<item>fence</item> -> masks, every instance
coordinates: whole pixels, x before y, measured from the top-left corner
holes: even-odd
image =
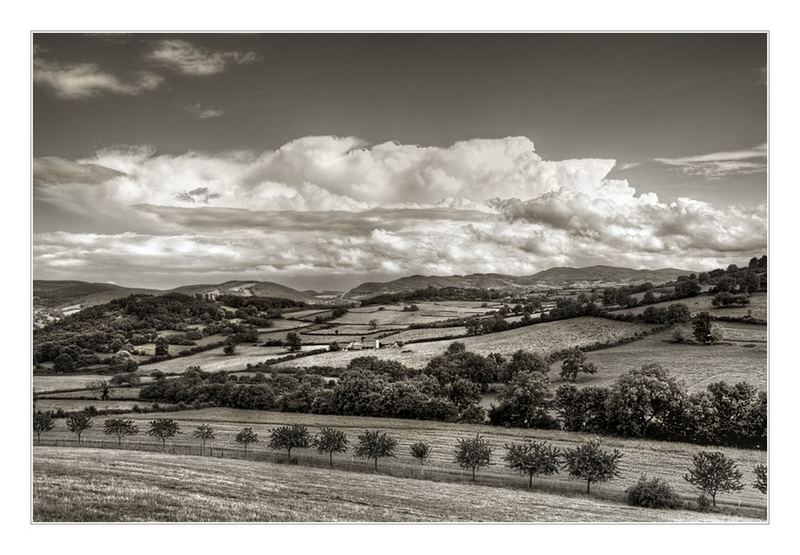
[[[165,444],[151,441],[122,441],[99,439],[70,439],[43,438],[34,446],[73,447],[141,451],[178,455],[254,461],[276,464],[288,464],[319,468],[330,468],[330,457],[310,450],[293,450],[290,461],[287,451],[282,451],[248,448],[246,452],[243,448],[235,447],[203,446],[198,443],[169,442]],[[465,484],[471,484],[471,471],[455,467],[425,466],[385,458],[379,459],[377,473],[393,477]],[[539,492],[581,497],[585,495],[585,481],[558,479],[533,479],[533,489]],[[479,485],[519,489],[527,489],[528,479],[519,475],[478,472],[476,481]],[[333,469],[341,471],[376,474],[374,461],[357,458],[351,455],[339,456],[333,458]],[[744,516],[763,518],[765,505],[718,501],[718,506]],[[625,504],[626,498],[624,492],[596,483],[592,489],[592,498]],[[681,496],[685,501],[695,501],[691,496]]]

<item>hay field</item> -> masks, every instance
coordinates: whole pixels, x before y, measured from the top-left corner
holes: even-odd
[[[569,498],[549,494],[480,486],[433,482],[257,462],[122,451],[36,447],[33,452],[33,521],[303,521],[573,521],[577,522],[644,521],[656,522],[697,521],[743,521],[748,519],[681,511],[649,510],[579,497]]]
[[[496,464],[480,474],[514,484],[524,484],[524,479],[504,466],[502,460],[505,444],[525,438],[545,439],[561,447],[573,447],[578,442],[598,436],[562,431],[494,427],[490,426],[370,417],[340,416],[217,408],[189,411],[128,415],[139,422],[140,429],[145,430],[149,420],[159,417],[174,418],[182,427],[175,444],[198,444],[191,436],[191,430],[203,423],[211,425],[216,431],[216,439],[207,444],[214,447],[236,448],[233,438],[244,426],[252,426],[262,442],[253,446],[256,451],[268,451],[265,441],[274,426],[295,423],[306,424],[313,434],[320,426],[333,426],[345,430],[352,445],[357,435],[365,429],[381,429],[396,437],[399,443],[396,459],[382,461],[381,465],[406,465],[401,468],[417,468],[409,453],[409,444],[420,440],[430,442],[434,454],[425,467],[444,472],[460,472],[452,462],[452,452],[458,438],[481,432],[495,449],[493,459]],[[598,494],[619,495],[643,473],[666,478],[681,495],[696,498],[695,490],[681,478],[691,463],[691,455],[703,449],[700,445],[607,437],[599,437],[605,446],[619,449],[625,455],[620,464],[621,477],[614,481],[592,487]],[[746,485],[753,481],[752,466],[767,460],[767,452],[714,447],[738,461]],[[585,489],[585,483],[561,475],[540,480],[540,486],[551,491],[579,493]],[[765,497],[749,486],[740,492],[720,496],[718,502],[751,504],[757,506],[765,505]],[[43,434],[44,438],[67,439],[76,437],[66,429],[64,421],[59,419],[53,431]],[[101,419],[83,434],[84,439],[107,440],[102,431]],[[353,460],[352,452],[333,457],[335,464],[346,465]],[[297,449],[293,454],[311,456],[315,454],[311,449]],[[150,439],[140,436],[142,442]]]
[[[653,328],[649,325],[621,322],[606,319],[590,317],[580,317],[571,319],[544,323],[491,334],[461,338],[468,350],[484,355],[494,352],[509,355],[520,349],[546,354],[573,346],[586,346],[597,342],[614,341]],[[315,365],[346,366],[353,357],[369,355],[384,359],[396,360],[408,366],[418,368],[422,367],[432,358],[444,352],[453,339],[407,345],[402,348],[389,348],[365,351],[332,352],[315,355],[296,360],[279,363],[281,367],[298,367]]]
[[[620,375],[630,370],[639,368],[648,363],[658,363],[679,379],[684,381],[690,391],[702,390],[710,383],[718,381],[736,382],[745,381],[763,389],[767,386],[767,343],[754,343],[750,344],[739,342],[710,346],[677,344],[669,342],[672,332],[668,330],[627,344],[589,353],[586,358],[598,366],[598,373],[594,375],[581,375],[577,385],[609,386]],[[554,386],[562,382],[558,376],[560,365],[556,364],[550,373]]]

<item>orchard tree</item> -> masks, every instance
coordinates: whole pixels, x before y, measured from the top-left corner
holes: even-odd
[[[300,336],[295,332],[289,332],[286,337],[286,342],[288,346],[289,351],[296,352],[301,350],[302,342]]]
[[[491,465],[491,460],[492,448],[479,433],[473,438],[459,438],[454,454],[454,461],[462,468],[471,470],[473,483],[476,479],[476,470],[487,467]]]
[[[385,433],[377,430],[365,430],[363,434],[357,436],[358,442],[354,450],[355,455],[361,458],[374,460],[374,467],[377,472],[379,458],[395,457],[395,450],[397,446],[397,440]]]
[[[343,453],[347,451],[348,447],[348,441],[345,432],[331,427],[322,427],[318,433],[314,436],[313,444],[319,453],[327,453],[329,456],[329,465],[333,469],[333,463],[332,458],[334,453]]]
[[[158,438],[162,441],[162,447],[166,449],[166,440],[173,437],[178,433],[180,428],[178,423],[172,419],[167,419],[161,418],[150,421],[147,435]]]
[[[587,481],[586,494],[590,493],[591,483],[596,482],[600,483],[614,479],[620,475],[618,467],[619,461],[623,455],[617,450],[610,451],[603,448],[599,441],[594,440],[582,443],[577,447],[565,450],[563,454],[564,462],[563,468],[567,470],[570,476]]]
[[[68,416],[66,420],[66,424],[68,429],[77,435],[79,445],[81,442],[81,436],[83,432],[91,427],[93,422],[89,415],[85,412],[77,412],[79,413],[74,413]]]
[[[112,419],[106,419],[104,423],[104,433],[108,435],[116,435],[118,438],[118,445],[121,445],[122,437],[135,435],[139,433],[139,429],[133,419],[114,418]]]
[[[258,435],[253,431],[252,427],[245,427],[236,435],[235,439],[236,443],[243,445],[244,449],[244,458],[247,458],[247,449],[249,445],[258,442]]]
[[[432,449],[429,443],[423,441],[419,441],[410,445],[410,452],[413,458],[419,461],[421,467],[424,467],[425,462],[429,459],[432,454]]]
[[[49,412],[36,411],[33,415],[33,430],[36,434],[37,440],[37,444],[40,440],[41,433],[52,430],[54,426],[54,420],[52,414]]]
[[[761,493],[765,495],[767,494],[767,466],[764,464],[759,464],[754,467],[753,471],[755,476],[755,482],[751,485]]]
[[[562,363],[560,377],[576,383],[579,373],[594,374],[598,371],[593,363],[586,361],[586,356],[579,348],[569,349]]]
[[[738,469],[736,463],[721,452],[717,451],[710,452],[706,451],[701,451],[693,456],[693,466],[683,478],[699,489],[702,495],[710,495],[712,500],[712,506],[716,507],[716,494],[743,490],[742,473]]]
[[[529,478],[528,488],[532,487],[533,476],[551,475],[559,471],[561,453],[559,448],[547,444],[549,443],[528,440],[524,443],[518,444],[505,445],[506,453],[504,457],[508,467],[523,474],[527,474]]]
[[[291,451],[295,448],[305,448],[309,447],[311,439],[310,435],[306,426],[297,424],[293,424],[290,426],[282,426],[270,430],[269,448],[276,449],[287,450],[288,456],[288,460],[291,461]]]
[[[197,426],[193,432],[192,436],[201,440],[201,455],[204,454],[205,449],[207,441],[215,438],[215,431],[211,426],[204,424]]]

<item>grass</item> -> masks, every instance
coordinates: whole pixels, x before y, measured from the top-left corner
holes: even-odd
[[[708,312],[713,316],[743,317],[750,313],[754,319],[767,320],[767,293],[755,293],[750,298],[750,305],[725,308],[717,308],[712,305],[713,295],[701,295],[696,297],[665,302],[649,305],[615,311],[614,314],[637,314],[646,310],[648,306],[652,306],[658,308],[663,308],[678,303],[687,305],[690,311],[694,314],[704,311]]]
[[[509,356],[519,349],[545,354],[574,346],[586,346],[598,342],[613,341],[652,329],[650,325],[621,322],[606,319],[589,317],[580,317],[571,319],[534,325],[496,333],[462,338],[458,340],[464,343],[468,350],[484,355],[494,352]],[[383,359],[395,360],[411,367],[422,367],[432,358],[444,352],[453,340],[442,340],[408,345],[401,348],[388,348],[379,350],[336,352],[322,353],[297,360],[278,363],[281,367],[299,367],[315,365],[346,366],[353,357],[373,355]],[[395,341],[391,335],[386,341]]]
[[[286,347],[265,347],[260,345],[240,344],[236,346],[236,355],[228,356],[223,353],[223,347],[216,348],[191,355],[148,364],[140,366],[137,372],[145,375],[157,369],[163,372],[176,374],[183,373],[188,367],[199,366],[201,370],[209,372],[242,370],[246,368],[248,363],[253,364],[290,355]],[[304,345],[302,350],[310,350],[316,347],[309,345]]]
[[[191,437],[191,430],[201,424],[209,424],[215,429],[217,438],[209,443],[209,447],[235,448],[234,437],[244,426],[252,426],[262,442],[254,446],[254,450],[264,450],[270,428],[280,425],[296,423],[307,425],[313,434],[322,426],[332,426],[345,430],[352,444],[357,434],[368,428],[387,431],[398,440],[397,458],[383,464],[417,466],[409,454],[409,444],[420,440],[430,442],[434,453],[426,468],[447,472],[459,471],[452,461],[452,454],[457,438],[483,433],[495,451],[493,455],[494,466],[478,475],[503,479],[507,483],[524,484],[525,480],[501,464],[505,443],[530,438],[550,441],[561,447],[572,447],[580,442],[597,436],[561,431],[524,429],[384,418],[339,416],[214,408],[189,411],[128,415],[139,422],[140,429],[144,431],[149,420],[159,417],[172,418],[180,423],[181,433],[176,440],[176,444],[197,444]],[[620,449],[624,455],[620,465],[621,477],[614,481],[594,486],[593,490],[602,495],[618,496],[643,473],[667,479],[678,493],[696,499],[696,492],[682,477],[691,463],[691,455],[705,448],[699,445],[606,437],[600,437],[601,442],[608,447]],[[767,452],[724,448],[713,448],[721,450],[738,462],[747,487],[740,492],[720,496],[718,503],[743,504],[765,507],[765,497],[748,485],[753,481],[752,469],[755,464],[767,462]],[[586,485],[582,482],[561,475],[541,480],[542,487],[559,492],[581,492]],[[57,419],[54,430],[45,434],[44,438],[67,439],[76,437],[66,429],[64,419]],[[102,422],[99,418],[94,426],[83,434],[84,439],[107,440],[102,431]],[[346,464],[353,459],[352,452],[333,457],[336,464]],[[300,455],[312,450],[296,450]]]
[[[59,399],[44,398],[46,399],[37,399],[36,404],[36,409],[46,411],[56,411],[60,409],[68,412],[73,411],[81,411],[85,409],[89,406],[92,406],[99,410],[131,410],[135,405],[141,408],[148,407],[152,407],[152,402],[136,400],[101,400]],[[169,406],[169,404],[161,403],[160,407]]]
[[[386,339],[387,342],[403,341],[405,342],[419,340],[427,340],[447,337],[462,336],[466,336],[467,330],[465,326],[452,326],[454,327],[432,328],[426,328],[412,329],[389,335]]]
[[[577,385],[609,386],[622,374],[633,369],[637,369],[648,363],[658,363],[676,377],[684,382],[690,391],[703,390],[709,383],[720,381],[731,383],[745,381],[766,390],[768,372],[766,343],[753,343],[751,347],[745,347],[746,343],[737,342],[710,346],[669,343],[673,332],[668,330],[627,344],[589,353],[586,358],[598,366],[598,373],[594,375],[581,375]],[[562,382],[559,376],[560,364],[553,364],[551,376],[554,386]]]
[[[95,382],[109,380],[111,376],[103,374],[79,374],[57,375],[41,375],[33,374],[33,388],[36,393],[42,393],[56,391],[82,389],[89,387]],[[142,377],[142,382],[147,383],[151,379],[148,377]]]
[[[581,497],[567,498],[550,494],[471,485],[452,484],[257,462],[123,451],[37,447],[33,451],[33,520],[66,522],[107,521],[379,521],[521,521],[582,522],[641,521],[660,522],[743,521],[748,519],[692,512],[643,509]]]

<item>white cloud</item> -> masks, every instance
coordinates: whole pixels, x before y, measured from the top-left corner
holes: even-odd
[[[184,107],[184,109],[192,115],[192,117],[203,120],[204,119],[209,119],[222,117],[224,115],[224,111],[220,109],[205,107],[199,103]]]
[[[676,158],[655,158],[654,161],[674,168],[684,174],[703,177],[709,179],[720,179],[728,176],[761,173],[765,172],[767,168],[767,144],[761,144],[751,148],[734,151],[726,151],[700,155]]]
[[[143,71],[135,72],[125,80],[115,75],[101,70],[95,63],[73,63],[50,61],[35,57],[33,68],[33,78],[34,82],[50,89],[58,96],[67,99],[82,99],[96,96],[107,93],[135,96],[158,88],[163,80],[161,76],[149,71]]]
[[[196,46],[187,41],[178,39],[158,41],[147,55],[147,59],[155,64],[167,67],[182,74],[192,76],[207,76],[223,72],[229,65],[240,65],[254,63],[260,60],[259,56],[253,52],[221,51],[214,51]]]
[[[548,161],[536,154],[531,141],[522,137],[465,140],[446,148],[388,143],[370,146],[354,137],[304,137],[271,151],[253,152],[159,154],[149,147],[110,147],[82,160],[41,159],[34,163],[35,202],[48,203],[65,219],[93,229],[104,229],[104,234],[36,233],[34,267],[37,277],[104,276],[120,281],[122,275],[148,275],[151,283],[173,280],[175,275],[213,278],[217,276],[267,279],[271,276],[381,275],[434,274],[489,272],[527,274],[555,265],[607,264],[652,267],[709,268],[763,253],[766,247],[766,206],[740,207],[717,206],[685,197],[664,203],[653,193],[640,193],[624,180],[608,178],[616,161],[600,159]],[[745,152],[696,156],[681,163],[701,164],[750,159]]]

